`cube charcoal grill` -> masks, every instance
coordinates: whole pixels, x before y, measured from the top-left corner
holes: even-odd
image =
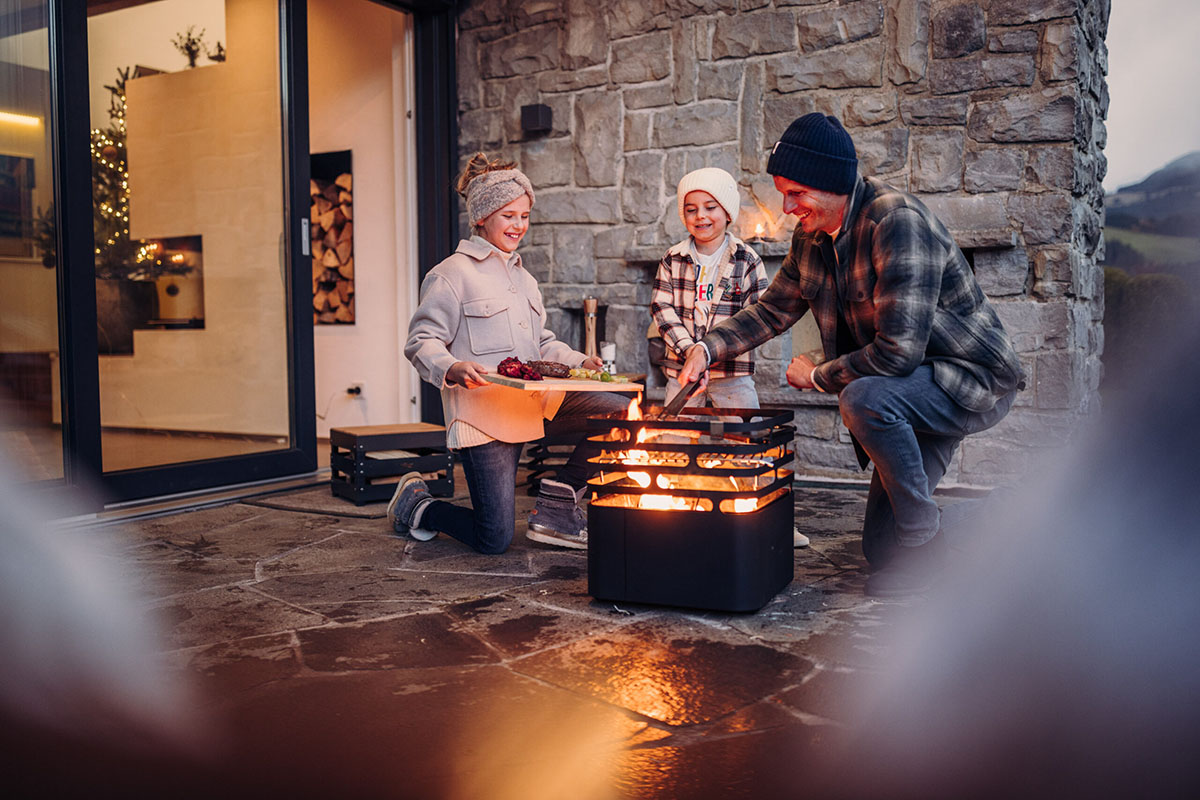
[[[595,474],[589,481],[588,592],[597,599],[680,606],[712,610],[741,612],[758,610],[793,579],[793,472],[782,467],[792,461],[793,411],[786,409],[688,409],[686,417],[637,420],[590,419],[590,429],[604,431],[588,437],[602,449],[591,461]]]

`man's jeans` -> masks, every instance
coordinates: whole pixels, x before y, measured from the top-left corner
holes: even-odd
[[[443,532],[482,553],[495,554],[504,552],[511,543],[515,528],[515,491],[517,470],[524,444],[494,441],[483,445],[464,448],[456,452],[463,466],[471,500],[471,509],[435,499],[425,510],[419,523],[422,529]],[[583,439],[588,431],[586,417],[626,411],[631,398],[610,392],[568,392],[554,419],[545,424],[546,432],[558,435],[576,433]],[[559,479],[577,489],[585,485],[588,468],[587,459],[599,451],[599,446],[584,442],[576,447],[567,463],[558,473]]]
[[[992,410],[973,413],[960,405],[935,383],[931,366],[923,365],[906,377],[871,376],[857,379],[846,386],[838,397],[843,421],[876,466],[869,490],[863,533],[863,552],[872,566],[881,566],[888,561],[897,546],[917,546],[931,539],[939,530],[940,514],[932,493],[945,473],[958,443],[966,436],[992,427],[1006,415],[1015,397],[1015,391],[1000,399]]]

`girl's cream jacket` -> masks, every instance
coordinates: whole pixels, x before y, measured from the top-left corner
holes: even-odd
[[[431,270],[422,283],[419,305],[410,322],[404,353],[423,379],[440,389],[447,431],[459,420],[498,440],[515,443],[535,440],[544,436],[543,419],[552,418],[561,404],[564,392],[528,392],[508,387],[489,385],[472,389],[445,383],[446,372],[456,361],[475,361],[493,371],[504,357],[514,356],[522,360],[554,360],[575,368],[586,357],[557,339],[545,326],[546,314],[536,279],[523,268],[518,254],[506,264],[497,250],[478,241],[461,240],[454,253]]]

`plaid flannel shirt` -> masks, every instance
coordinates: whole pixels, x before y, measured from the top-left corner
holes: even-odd
[[[741,240],[730,233],[730,241],[720,264],[716,289],[720,300],[710,308],[707,324],[696,330],[694,312],[698,266],[690,254],[690,237],[670,248],[660,263],[654,282],[651,309],[654,320],[666,344],[666,369],[677,373],[682,367],[686,351],[712,327],[757,301],[768,286],[766,271],[758,254]],[[754,371],[753,347],[723,359],[714,359],[709,376],[716,378],[752,375]]]
[[[773,282],[757,303],[711,330],[703,340],[714,361],[729,358],[779,335],[811,310],[819,328],[826,360],[814,371],[814,380],[824,391],[835,392],[862,376],[906,376],[922,364],[932,364],[936,383],[967,410],[982,411],[992,408],[998,398],[1023,385],[1024,373],[1008,336],[975,279],[968,263],[944,226],[918,199],[872,178],[862,178],[851,195],[836,242],[823,232],[806,236],[798,226],[788,254]],[[852,341],[838,348],[838,315],[844,318]]]

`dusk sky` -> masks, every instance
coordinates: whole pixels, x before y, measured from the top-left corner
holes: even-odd
[[[1200,75],[1200,3],[1195,0],[1112,0],[1112,12],[1108,29],[1110,106],[1107,123],[1108,141],[1106,149],[1108,172],[1103,185],[1108,192],[1138,181],[1175,158],[1200,148],[1200,91],[1196,88]]]

